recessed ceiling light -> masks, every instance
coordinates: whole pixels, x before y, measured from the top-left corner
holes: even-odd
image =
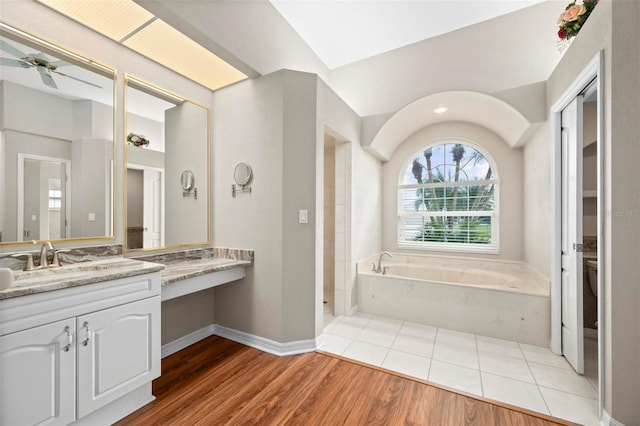
[[[448,111],[448,107],[444,106],[441,106],[434,109],[433,112],[437,114],[442,114]]]

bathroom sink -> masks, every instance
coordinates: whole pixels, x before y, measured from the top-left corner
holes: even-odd
[[[14,271],[14,281],[19,281],[27,279],[45,277],[56,275],[64,275],[107,270],[110,266],[103,263],[96,263],[89,262],[85,263],[64,265],[59,267],[52,267],[40,269],[35,269],[31,271]]]
[[[52,267],[39,269],[37,268],[31,271],[14,271],[13,276],[13,284],[8,288],[19,288],[39,286],[49,284],[93,280],[98,281],[111,275],[117,275],[123,273],[127,273],[133,270],[140,269],[143,262],[131,259],[117,258],[109,259],[68,264],[58,267]]]

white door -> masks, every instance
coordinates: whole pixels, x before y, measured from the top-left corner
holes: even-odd
[[[156,378],[160,376],[160,296],[156,296],[86,315],[77,318],[78,340],[78,418],[82,418],[93,411],[110,403]]]
[[[144,199],[143,204],[143,248],[149,248],[164,246],[163,238],[162,210],[162,173],[155,170],[145,169],[143,172]]]
[[[562,257],[561,263],[562,269],[561,275],[562,296],[562,352],[577,373],[584,374],[583,310],[582,205],[582,139],[583,97],[578,95],[561,113],[562,137],[562,235],[561,243]]]
[[[76,348],[73,338],[75,334],[75,318],[49,324],[0,337],[0,425],[65,425],[75,421],[75,382]]]

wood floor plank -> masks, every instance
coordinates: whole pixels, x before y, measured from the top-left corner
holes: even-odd
[[[118,426],[157,425],[357,425],[365,424],[384,425],[465,425],[546,426],[571,424],[563,421],[511,408],[507,406],[456,393],[422,381],[325,354],[315,353],[284,357],[277,357],[216,336],[212,336],[162,360],[162,376],[152,383],[156,400],[117,423]]]

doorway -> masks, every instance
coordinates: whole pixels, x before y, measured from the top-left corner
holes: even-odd
[[[164,169],[140,165],[128,164],[127,169],[127,249],[151,248],[165,246],[164,217]]]
[[[330,128],[325,128],[324,139],[324,203],[323,280],[323,328],[327,325],[336,317],[343,315],[352,315],[353,311],[355,271],[351,261],[351,199],[350,195],[351,177],[351,144],[346,139]]]
[[[602,269],[603,249],[596,241],[602,241],[603,229],[602,202],[603,198],[602,119],[601,99],[602,89],[602,54],[599,53],[551,108],[551,123],[553,150],[552,202],[554,210],[551,291],[552,313],[552,336],[551,349],[555,354],[564,355],[576,372],[586,375],[598,389],[602,389],[603,353],[603,288]],[[592,292],[585,261],[589,256],[598,273],[592,278],[596,281]],[[599,327],[585,336],[585,313],[591,318],[595,317]],[[584,304],[591,294],[595,302],[595,312],[589,313]],[[599,392],[600,413],[603,407],[603,393]],[[587,159],[586,152],[596,152],[591,158]]]

